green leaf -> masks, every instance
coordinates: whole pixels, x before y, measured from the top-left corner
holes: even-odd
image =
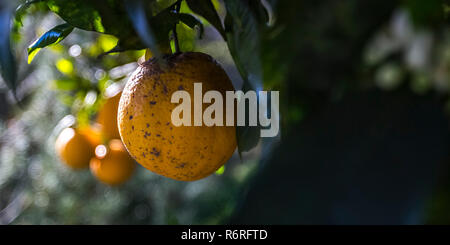
[[[204,27],[200,20],[189,14],[181,13],[177,14],[176,13],[174,17],[179,19],[180,21],[184,23],[192,29],[194,29],[197,25],[200,29],[200,31],[199,36],[202,37],[204,32]]]
[[[257,145],[260,139],[260,134],[261,128],[258,126],[238,126],[240,127],[236,127],[237,139],[238,150],[240,157],[243,152],[251,151],[250,150],[252,149]]]
[[[196,41],[196,35],[192,30],[190,27],[185,24],[181,23],[182,24],[177,25],[177,32],[180,48],[183,52],[193,51],[195,49]]]
[[[47,4],[50,10],[57,14],[64,20],[71,25],[78,28],[85,30],[95,31],[103,33],[104,29],[101,16],[98,10],[94,7],[94,3],[90,3],[84,0],[75,1],[57,0],[47,0]],[[103,1],[91,1],[94,2],[105,2]]]
[[[189,8],[195,13],[203,17],[217,29],[224,39],[226,39],[226,34],[219,16],[212,3],[211,0],[186,0],[186,4],[187,3]]]
[[[253,1],[248,1],[249,7],[259,23],[269,23],[270,17],[269,12],[266,8],[262,3],[261,0],[257,0]]]
[[[94,1],[88,0],[69,1],[63,0],[48,0],[48,5],[51,11],[57,14],[68,23],[77,28],[89,31],[93,31],[113,35],[119,39],[118,44],[112,51],[119,52],[129,50],[135,50],[142,49],[148,46],[154,46],[149,44],[149,37],[145,32],[149,29],[147,16],[151,18],[151,10],[148,8],[149,4],[136,0],[129,1],[113,0],[98,0]]]
[[[259,125],[255,126],[249,126],[247,122],[245,126],[238,126],[236,127],[236,131],[238,150],[239,155],[241,156],[242,152],[246,152],[249,151],[255,147],[258,143],[260,139],[260,136],[261,128]],[[248,82],[245,82],[243,87],[242,89],[244,93],[248,91],[253,89]],[[246,118],[249,118],[249,111],[252,109],[246,106]]]
[[[72,26],[83,30],[92,31],[113,35],[119,39],[117,46],[111,51],[118,52],[129,50],[138,50],[146,48],[150,48],[155,56],[158,49],[165,50],[170,48],[169,34],[180,21],[192,28],[195,26],[200,26],[200,32],[204,31],[200,21],[190,15],[173,13],[173,8],[177,2],[169,5],[170,1],[164,1],[164,4],[154,1],[149,2],[140,0],[120,1],[122,0],[99,0],[95,1],[87,0],[70,1],[62,0],[47,0],[47,4],[51,10]],[[153,6],[169,6],[161,10],[155,12],[150,8]]]
[[[12,9],[0,4],[0,33],[2,33],[0,36],[0,62],[1,74],[3,79],[8,87],[12,90],[14,95],[16,95],[15,92],[17,84],[17,78],[16,61],[13,53],[11,49],[10,34],[10,26],[12,14]]]
[[[61,0],[47,0],[47,4],[51,11],[55,12],[59,16],[68,23],[77,28],[89,31],[94,31],[106,34],[111,34],[124,41],[127,39],[136,39],[137,35],[130,20],[126,17],[127,13],[124,3],[128,3],[128,1],[112,0],[98,0],[94,1],[86,0],[71,1]]]
[[[68,35],[71,33],[74,28],[74,27],[67,23],[56,26],[44,34],[32,44],[29,46],[28,51],[28,63],[32,63],[31,62],[40,49],[50,45],[59,43],[62,40]]]
[[[196,18],[190,14],[182,13],[174,13],[173,11],[174,4],[147,20],[145,14],[143,6],[138,3],[132,3],[136,1],[127,2],[129,16],[141,39],[146,44],[145,48],[150,48],[150,50],[159,50],[158,48],[169,46],[169,34],[178,23],[182,22],[191,28],[199,25],[200,31],[200,35],[202,35],[204,30],[203,24]],[[127,44],[119,41],[119,46],[122,48],[126,48]],[[157,56],[155,52],[153,56]],[[136,6],[132,5],[136,4]]]
[[[262,70],[261,61],[260,24],[251,9],[248,0],[230,0],[226,2],[227,15],[225,19],[225,27],[227,38],[227,44],[236,66],[242,77],[244,82],[243,91],[253,90],[257,92],[262,89]],[[241,127],[237,127],[237,140],[239,153],[251,150],[259,142],[260,130],[259,126],[245,126]]]
[[[140,38],[146,46],[151,49],[155,57],[160,57],[161,53],[158,46],[151,28],[148,22],[147,17],[145,10],[143,1],[139,0],[131,0],[126,2],[126,9],[129,17],[136,31]]]
[[[216,170],[215,174],[218,175],[222,175],[225,171],[225,165],[223,165],[217,170]]]

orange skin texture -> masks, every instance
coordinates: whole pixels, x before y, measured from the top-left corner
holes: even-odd
[[[83,134],[79,133],[76,129],[70,128],[65,128],[60,134],[57,139],[55,143],[55,148],[56,152],[62,161],[68,166],[75,170],[87,168],[90,160],[94,154],[94,149],[89,140]]]
[[[118,130],[117,119],[118,106],[121,95],[121,91],[117,94],[107,99],[100,109],[98,115],[97,119],[97,123],[101,125],[103,138],[108,139],[117,139],[121,137]]]
[[[119,106],[118,120],[120,133],[122,140],[132,157],[143,166],[153,172],[179,181],[194,181],[208,176],[225,164],[232,155],[236,147],[236,128],[232,126],[185,126],[175,127],[171,121],[172,110],[180,104],[170,102],[172,94],[178,90],[184,90],[191,94],[191,119],[193,123],[194,83],[198,82],[202,83],[204,93],[209,90],[219,91],[225,97],[225,91],[234,91],[233,85],[224,71],[211,56],[201,53],[188,52],[165,56],[166,65],[158,65],[157,60],[152,59],[140,65],[130,78],[123,91]],[[203,104],[203,110],[209,105]]]
[[[132,175],[135,169],[135,164],[133,159],[131,158],[120,140],[116,139],[112,139],[109,143],[108,147],[101,145],[97,146],[96,151],[96,156],[90,160],[90,169],[94,176],[99,180],[104,183],[112,186],[121,184],[128,180]]]

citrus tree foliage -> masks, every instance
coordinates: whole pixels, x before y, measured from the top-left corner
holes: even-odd
[[[72,1],[58,0],[27,0],[16,7],[16,22],[20,22],[22,16],[32,4],[41,4],[57,15],[65,22],[52,28],[46,32],[28,47],[28,62],[31,63],[36,54],[43,48],[58,43],[68,36],[74,29],[78,29],[112,35],[118,39],[117,44],[105,53],[119,52],[149,48],[154,56],[159,56],[175,44],[185,46],[189,39],[175,40],[177,25],[181,23],[197,33],[201,37],[204,29],[202,20],[213,26],[227,43],[237,68],[244,82],[243,90],[252,89],[261,89],[263,78],[260,53],[261,52],[260,33],[268,24],[268,12],[260,1],[242,0],[235,0],[225,1],[226,16],[222,22],[212,0],[178,0],[154,1],[132,0],[128,1],[116,0],[101,0],[97,1],[83,0]],[[10,88],[14,90],[17,85],[14,64],[14,59],[8,45],[9,35],[2,35],[4,45],[1,45],[2,59],[3,74]],[[238,134],[238,144],[240,152],[249,150],[257,144],[259,128],[255,127],[239,127]],[[14,4],[10,3],[2,12],[3,24],[8,25]],[[2,30],[9,30],[6,26]]]
[[[211,50],[219,49],[227,53],[222,66],[232,70],[231,80],[244,81],[242,89],[261,89],[263,80],[260,62],[260,33],[268,24],[268,15],[260,1],[172,0],[157,1],[85,0],[70,1],[56,0],[42,0],[16,1],[1,1],[0,8],[1,41],[0,54],[1,80],[5,81],[12,95],[17,95],[15,101],[25,105],[13,119],[18,121],[7,126],[0,122],[1,129],[8,128],[0,137],[0,142],[17,140],[17,144],[1,145],[0,184],[0,206],[2,210],[0,224],[36,222],[45,223],[59,222],[72,223],[214,223],[223,222],[233,211],[239,190],[256,168],[255,153],[250,153],[251,159],[233,157],[227,165],[210,178],[193,183],[178,183],[153,175],[139,167],[131,181],[120,187],[111,188],[96,181],[88,171],[73,172],[60,163],[54,152],[54,141],[61,129],[74,124],[85,125],[93,122],[109,86],[123,83],[147,50],[156,58],[167,52],[195,51],[198,42]],[[259,139],[259,129],[240,127],[238,135],[240,153],[254,148]],[[34,81],[36,87],[28,88],[30,81]]]

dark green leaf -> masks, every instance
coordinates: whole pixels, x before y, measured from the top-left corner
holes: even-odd
[[[239,126],[236,129],[237,138],[238,152],[241,157],[242,152],[246,152],[249,151],[255,147],[258,143],[260,139],[260,134],[261,128],[257,126]]]
[[[260,35],[259,24],[248,4],[249,1],[237,0],[226,1],[227,15],[225,21],[225,27],[227,38],[228,47],[236,65],[244,81],[243,90],[244,92],[248,90],[260,91],[262,88],[262,73],[260,49]],[[245,127],[238,127],[237,132],[238,149],[239,153],[247,151],[253,148],[259,141],[260,131],[260,127],[253,127],[247,126]]]
[[[255,147],[258,143],[260,139],[260,136],[261,128],[258,124],[258,126],[249,126],[247,122],[245,126],[237,126],[236,129],[237,142],[238,148],[238,152],[241,157],[241,152],[246,152],[250,150]],[[242,90],[244,92],[246,92],[253,89],[250,85],[249,83],[244,83]],[[246,118],[249,118],[249,110],[252,108],[248,108],[246,104]]]
[[[146,48],[150,48],[156,57],[158,50],[165,50],[169,48],[169,34],[177,24],[181,21],[190,27],[200,26],[200,32],[204,28],[195,17],[185,14],[178,14],[173,12],[174,4],[158,12],[153,16],[151,7],[153,2],[148,2],[140,0],[125,1],[117,0],[99,0],[95,1],[85,0],[72,1],[60,0],[47,0],[48,7],[68,23],[77,28],[113,35],[119,39],[118,45],[114,49],[114,51],[136,50]]]
[[[47,0],[49,8],[68,23],[77,28],[89,31],[94,31],[113,35],[120,39],[130,38],[137,35],[134,30],[132,24],[129,19],[125,17],[127,14],[124,3],[129,1],[111,0],[98,0],[94,1],[86,0],[71,1],[61,0]]]
[[[10,36],[10,26],[12,13],[12,9],[2,5],[0,5],[0,32],[2,33],[0,36],[0,62],[1,74],[3,79],[8,87],[12,90],[15,96],[15,91],[17,84],[17,76],[16,63],[14,55],[11,49]]]
[[[193,32],[191,28],[184,24],[181,24],[177,25],[177,32],[179,43],[179,47],[181,51],[185,52],[189,51],[193,51],[195,49],[196,41],[196,36],[195,32]]]
[[[40,49],[50,45],[58,43],[71,33],[74,28],[70,24],[66,23],[57,26],[48,31],[44,34],[32,44],[29,46],[28,51],[28,64],[32,61],[34,57]]]
[[[186,2],[191,10],[195,13],[203,17],[217,29],[224,39],[226,39],[226,34],[219,16],[212,3],[211,0],[186,0]]]
[[[138,0],[129,1],[113,0],[99,0],[95,1],[85,0],[72,1],[60,0],[48,0],[48,5],[50,9],[57,14],[68,23],[75,27],[85,30],[98,32],[113,35],[119,39],[118,46],[114,48],[114,51],[136,50],[148,47],[155,49],[156,45],[161,42],[165,42],[169,43],[168,38],[169,31],[166,24],[158,18],[155,19],[156,24],[149,25],[156,16],[151,17],[151,10],[146,2]],[[166,38],[160,33],[165,33]]]
[[[90,3],[87,1],[82,0],[78,1],[54,0],[48,0],[47,2],[49,9],[57,14],[68,23],[75,27],[85,30],[88,30],[100,32],[104,32],[104,29],[101,17],[99,11],[94,8],[94,3]],[[96,0],[91,2],[97,2]],[[102,0],[98,2],[103,2]]]
[[[126,9],[129,17],[137,33],[145,45],[152,50],[154,57],[160,57],[161,53],[157,45],[157,41],[155,40],[154,35],[149,24],[148,23],[143,1],[139,0],[132,0],[126,2]],[[168,31],[167,34],[168,36]]]
[[[226,1],[227,13],[225,22],[227,37],[227,42],[232,56],[239,71],[245,82],[250,82],[250,87],[254,90],[259,90],[262,86],[262,73],[260,57],[261,48],[259,24],[248,6],[247,1],[233,0]]]
[[[249,7],[254,15],[257,19],[259,23],[268,23],[269,21],[269,13],[265,6],[262,4],[261,0],[255,0],[253,1],[248,1],[249,5]]]
[[[129,15],[132,20],[137,31],[142,40],[151,36],[154,42],[157,46],[150,46],[150,42],[144,47],[149,47],[152,51],[156,49],[156,50],[165,51],[160,48],[162,48],[169,44],[169,34],[173,29],[180,21],[184,23],[191,28],[198,26],[200,27],[200,35],[202,35],[204,29],[202,23],[198,19],[191,15],[183,13],[173,13],[173,6],[171,6],[162,11],[155,16],[151,17],[146,23],[146,21],[142,6],[135,6],[128,11],[131,11]],[[119,44],[122,48],[122,44],[119,40]],[[130,4],[134,4],[131,1]],[[142,12],[140,14],[137,12]]]
[[[191,15],[189,14],[182,13],[178,14],[174,14],[176,15],[175,17],[179,19],[179,20],[187,25],[191,28],[194,29],[196,25],[197,26],[200,28],[200,37],[202,37],[204,30],[203,24],[198,19]]]

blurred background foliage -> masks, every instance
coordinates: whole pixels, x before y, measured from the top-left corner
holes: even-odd
[[[414,101],[436,101],[438,114],[447,115],[450,111],[449,89],[450,55],[449,3],[439,0],[359,1],[355,0],[335,1],[241,0],[181,1],[180,14],[172,12],[175,0],[141,1],[50,1],[2,1],[0,5],[0,54],[2,73],[0,84],[0,224],[206,224],[235,223],[448,223],[450,215],[450,177],[446,174],[419,175],[422,168],[411,166],[411,174],[419,184],[433,175],[433,184],[410,185],[410,192],[421,194],[404,198],[419,205],[413,208],[387,194],[377,194],[377,200],[384,200],[378,207],[389,211],[375,219],[363,214],[372,212],[376,202],[356,200],[362,213],[345,213],[339,208],[355,206],[353,195],[362,197],[346,189],[332,189],[340,201],[336,207],[331,199],[311,199],[310,193],[329,194],[322,185],[332,185],[335,176],[348,177],[336,169],[322,168],[309,172],[315,161],[298,155],[300,147],[327,141],[329,136],[304,135],[304,131],[321,132],[330,128],[319,116],[319,123],[309,123],[318,111],[340,103],[354,94],[363,94],[368,91],[381,92],[375,99],[379,104],[363,109],[373,117],[379,105],[390,102],[416,105]],[[86,124],[93,121],[110,87],[121,87],[138,64],[145,60],[145,48],[149,47],[156,56],[168,49],[175,50],[173,27],[175,27],[181,51],[197,51],[210,54],[224,67],[236,89],[280,90],[281,134],[277,139],[259,140],[253,128],[239,128],[238,133],[240,158],[237,152],[222,169],[208,178],[193,182],[178,182],[154,174],[139,166],[131,180],[119,187],[109,187],[95,180],[89,171],[73,171],[61,164],[54,151],[54,143],[59,131],[73,123]],[[391,177],[404,185],[392,183],[392,189],[408,186],[403,180],[407,165],[386,161],[375,179]],[[443,150],[439,152],[428,152],[431,161],[422,166],[447,171],[450,160],[434,159],[450,152],[443,141],[421,143]],[[316,156],[319,162],[343,162],[341,169],[350,169],[362,178],[370,175],[349,164],[345,165],[346,159],[323,159]],[[367,187],[356,179],[353,185],[377,193],[385,186]],[[332,120],[345,122],[345,113],[340,114],[338,106]],[[361,152],[349,151],[350,159],[363,159]],[[350,105],[365,105],[363,96]],[[402,93],[412,95],[403,101],[381,97],[405,98]],[[386,120],[391,119],[395,129],[394,115],[386,112]],[[393,219],[396,210],[402,210],[400,219]],[[441,134],[446,140],[449,136],[447,127]],[[347,129],[341,133],[351,135],[355,129]],[[334,156],[324,147],[323,156]],[[400,160],[403,154],[413,158],[410,153],[398,152]],[[435,118],[418,109],[425,118]],[[270,196],[271,188],[280,195]],[[426,134],[429,128],[417,128]],[[362,129],[373,130],[369,126],[361,125]],[[346,111],[353,109],[344,102]],[[316,172],[329,174],[315,176]],[[369,142],[372,138],[360,139]]]

